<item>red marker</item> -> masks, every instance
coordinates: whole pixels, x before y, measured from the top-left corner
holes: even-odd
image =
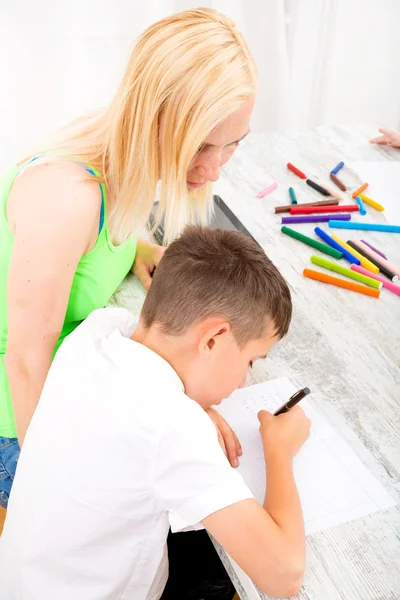
[[[297,175],[299,177],[303,179],[307,179],[307,177],[303,172],[298,169],[293,165],[291,163],[287,163],[287,168]]]
[[[307,207],[303,206],[292,206],[289,212],[294,215],[299,214],[307,214],[318,213],[320,214],[333,212],[348,212],[359,211],[359,206],[356,204],[352,205],[339,205],[315,206],[311,206]]]

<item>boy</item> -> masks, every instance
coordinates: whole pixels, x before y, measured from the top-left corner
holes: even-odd
[[[167,578],[166,541],[170,526],[173,533],[202,524],[261,588],[270,595],[291,596],[298,592],[304,570],[305,542],[301,508],[292,471],[292,459],[309,434],[309,421],[298,407],[277,418],[262,410],[259,417],[265,453],[268,487],[263,508],[256,501],[238,473],[232,468],[219,446],[215,428],[203,409],[219,403],[240,385],[253,361],[266,356],[274,343],[288,332],[292,309],[289,289],[276,268],[256,244],[238,232],[191,227],[168,248],[156,272],[138,323],[125,309],[97,310],[65,340],[54,361],[21,453],[0,548],[0,600],[108,600],[120,598],[139,600],[160,598]],[[176,600],[184,599],[186,594],[175,592]]]

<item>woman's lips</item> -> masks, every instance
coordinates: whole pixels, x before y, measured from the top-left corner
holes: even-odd
[[[196,188],[196,189],[201,187],[205,185],[206,183],[207,182],[199,183],[198,183],[187,181],[187,185],[191,187]]]

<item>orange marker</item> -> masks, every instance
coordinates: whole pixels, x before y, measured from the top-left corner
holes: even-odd
[[[354,199],[360,194],[368,187],[368,183],[364,183],[356,190],[352,193],[352,198]]]
[[[379,290],[371,288],[335,277],[326,274],[322,272],[309,269],[304,269],[303,274],[304,276],[312,279],[330,284],[347,289],[366,295],[374,297],[379,298],[380,294]]]

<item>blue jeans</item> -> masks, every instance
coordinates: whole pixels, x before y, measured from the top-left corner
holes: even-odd
[[[6,438],[0,436],[0,506],[7,508],[9,496],[15,475],[20,449],[17,438]]]

